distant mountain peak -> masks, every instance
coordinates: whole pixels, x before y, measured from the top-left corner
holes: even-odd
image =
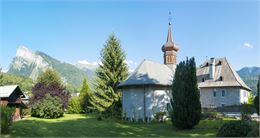
[[[65,63],[66,62],[61,62],[58,60],[40,51],[38,51],[34,52],[24,45],[20,45],[17,50],[16,55],[13,59],[11,64],[10,65],[8,72],[9,73],[22,76],[28,77],[34,80],[36,80],[40,73],[44,71],[48,68],[51,68],[59,72],[64,82],[78,87],[79,86],[81,85],[83,78],[87,77],[91,78],[94,74],[94,70],[88,68],[84,69],[81,69],[71,64]]]

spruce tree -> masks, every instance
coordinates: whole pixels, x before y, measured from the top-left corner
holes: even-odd
[[[172,87],[172,95],[171,104],[169,110],[171,117],[172,124],[176,127],[180,129],[190,129],[194,127],[195,125],[199,123],[201,114],[201,107],[199,93],[198,84],[197,86],[196,67],[195,60],[196,59],[192,58],[181,62],[177,65]]]
[[[85,112],[89,112],[91,111],[90,106],[91,106],[90,101],[90,99],[93,94],[87,82],[87,80],[88,79],[84,78],[81,89],[80,88],[80,93],[79,98],[80,96],[80,102],[81,108],[83,111],[83,112],[87,113]]]
[[[260,75],[258,80],[257,87],[257,95],[255,97],[254,101],[254,105],[256,109],[258,116],[259,114],[259,102],[260,98],[259,100],[260,86]]]
[[[91,99],[91,103],[95,109],[110,116],[115,116],[121,115],[122,105],[121,100],[122,94],[117,88],[118,84],[122,81],[125,80],[128,75],[128,68],[126,63],[124,62],[126,58],[126,55],[121,47],[120,41],[118,40],[114,34],[110,35],[104,47],[101,52],[101,62],[102,62],[96,72],[96,82],[94,95]]]

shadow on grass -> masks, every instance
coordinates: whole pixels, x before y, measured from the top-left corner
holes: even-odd
[[[49,121],[38,119],[21,120],[13,124],[11,131],[9,135],[5,135],[5,137],[171,137],[175,136],[179,137],[200,136],[215,136],[217,129],[215,128],[208,128],[207,126],[197,127],[193,129],[189,130],[179,130],[175,128],[169,123],[147,123],[149,124],[141,123],[134,123],[118,121],[110,120],[107,119],[100,121],[93,117],[87,117],[85,118],[78,118],[62,120]]]

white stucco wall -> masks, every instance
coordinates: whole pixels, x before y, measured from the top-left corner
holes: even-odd
[[[145,119],[144,115],[148,118],[154,118],[154,113],[162,111],[166,111],[166,107],[168,102],[170,102],[170,98],[171,92],[169,87],[151,86],[143,86],[135,87],[131,86],[133,87],[129,87],[122,89],[123,95],[122,104],[123,102],[123,115],[126,114],[126,117],[130,118],[134,118],[135,114],[137,114],[137,118],[144,119]],[[144,109],[145,111],[145,115],[144,113]],[[145,94],[145,99],[144,97]]]
[[[248,99],[249,93],[247,90],[241,89],[240,90],[240,103],[248,103]]]
[[[243,92],[246,91],[236,87],[226,87],[224,88],[200,88],[200,99],[202,108],[220,107],[221,106],[224,104],[224,106],[233,105],[238,105],[244,102],[245,101],[247,101],[247,99],[248,98],[244,97]],[[224,90],[225,92],[225,96],[222,96],[222,91]],[[216,91],[216,97],[214,97],[214,91]],[[247,90],[246,93],[248,93]]]

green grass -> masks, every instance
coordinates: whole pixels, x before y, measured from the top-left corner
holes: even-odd
[[[229,120],[202,120],[194,129],[188,130],[179,130],[172,126],[170,121],[163,123],[134,123],[121,121],[117,121],[109,119],[103,119],[102,121],[98,121],[93,115],[67,114],[65,114],[64,117],[57,119],[42,119],[31,117],[24,119],[14,123],[9,134],[3,137],[64,137],[119,137],[171,137],[175,136],[180,137],[187,137],[192,136],[201,137],[205,136],[207,137],[211,136],[215,136],[218,129],[222,124]]]

